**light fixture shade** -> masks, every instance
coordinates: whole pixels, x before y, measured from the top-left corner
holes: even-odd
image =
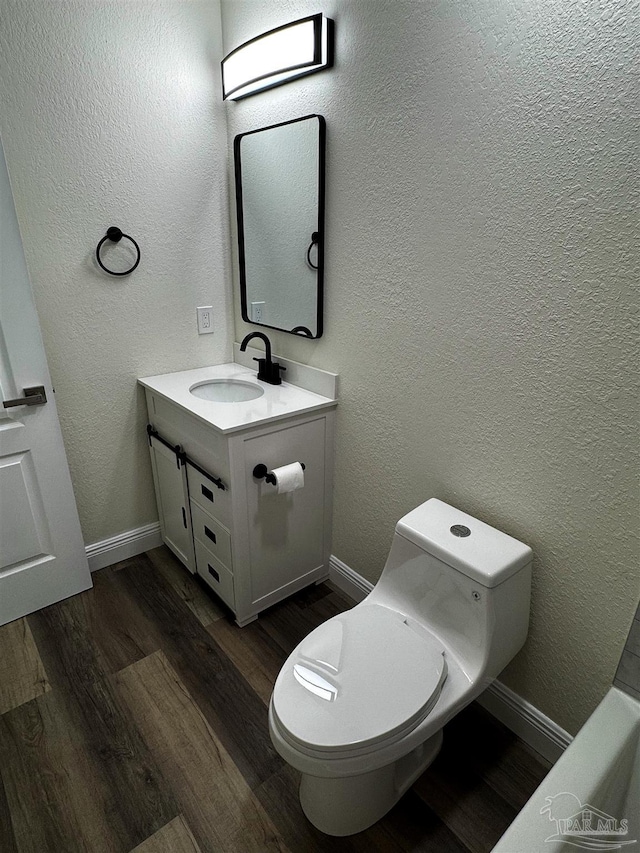
[[[229,53],[222,61],[223,100],[229,99],[238,100],[247,96],[332,66],[333,62],[333,21],[318,13],[271,30],[245,43]]]

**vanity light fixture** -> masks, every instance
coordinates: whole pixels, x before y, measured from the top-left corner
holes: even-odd
[[[333,21],[322,13],[318,13],[268,31],[248,41],[229,53],[222,61],[223,100],[237,100],[332,66],[333,62]]]

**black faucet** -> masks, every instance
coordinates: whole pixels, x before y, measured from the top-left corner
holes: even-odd
[[[250,340],[256,337],[262,339],[265,344],[265,358],[254,358],[253,360],[257,361],[259,366],[258,370],[257,379],[275,385],[281,384],[282,380],[279,372],[287,369],[271,359],[271,345],[269,339],[264,333],[258,332],[252,332],[245,337],[240,345],[240,351],[244,352]]]

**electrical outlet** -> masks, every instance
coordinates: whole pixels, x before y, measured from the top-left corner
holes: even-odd
[[[255,301],[251,303],[251,318],[253,322],[259,323],[264,322],[265,302],[263,301]]]
[[[198,335],[213,333],[213,323],[212,314],[213,310],[212,306],[197,307],[197,317]]]

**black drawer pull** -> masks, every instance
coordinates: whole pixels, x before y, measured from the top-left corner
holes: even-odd
[[[212,491],[205,486],[201,484],[201,489],[202,495],[212,502],[214,502],[214,499]]]
[[[205,524],[204,531],[206,536],[213,541],[214,544],[216,544],[216,536]]]
[[[182,515],[184,528],[186,529],[188,528],[186,515],[186,511],[184,507],[182,507]]]
[[[220,581],[220,577],[218,572],[214,569],[212,567],[210,564],[207,564],[209,573],[213,576],[215,580],[219,582]]]

